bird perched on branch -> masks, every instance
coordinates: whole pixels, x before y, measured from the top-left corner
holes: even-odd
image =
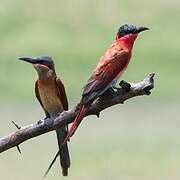
[[[65,139],[62,146],[67,143],[67,142],[72,136],[73,135],[83,119],[88,109],[93,102],[95,100],[109,90],[113,90],[115,86],[118,79],[119,79],[126,69],[130,61],[132,53],[133,46],[136,39],[139,33],[146,30],[150,29],[146,27],[140,27],[130,24],[126,24],[122,26],[121,26],[118,31],[115,39],[111,46],[106,50],[105,54],[101,57],[99,62],[96,67],[91,76],[84,87],[83,94],[82,92],[82,97],[77,109],[78,113],[71,126]],[[60,151],[59,151],[54,158],[45,174],[45,176],[46,176],[58,156]]]
[[[55,70],[54,63],[51,57],[47,56],[43,56],[39,57],[34,57],[36,58],[28,57],[22,57],[18,60],[22,60],[32,64],[36,71],[37,71],[39,79],[36,81],[35,86],[35,90],[36,96],[39,102],[44,110],[46,117],[44,121],[48,118],[52,118],[52,119],[56,117],[58,113],[62,112],[64,110],[68,110],[68,102],[64,86],[62,82],[59,78],[57,78]],[[64,177],[68,175],[68,169],[70,166],[70,157],[67,143],[64,143],[62,148],[62,144],[65,140],[66,135],[67,137],[67,126],[56,130],[57,137],[59,149],[60,149],[60,161],[62,169],[62,173]]]
[[[126,69],[129,63],[131,58],[133,45],[139,33],[143,31],[150,29],[145,27],[139,27],[134,25],[128,24],[124,24],[126,25],[121,26],[118,31],[115,40],[112,44],[110,48],[106,50],[105,54],[100,58],[100,60],[90,78],[87,82],[85,86],[83,91],[82,96],[79,107],[79,111],[72,125],[64,142],[65,144],[69,139],[75,132],[82,120],[86,114],[87,110],[94,100],[101,96],[104,93],[111,88],[115,87],[117,81],[121,76]]]

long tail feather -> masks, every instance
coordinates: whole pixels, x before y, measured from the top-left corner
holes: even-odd
[[[87,111],[87,107],[86,107],[83,105],[75,119],[71,127],[70,128],[68,133],[63,143],[64,144],[68,142],[66,141],[68,141],[70,137],[72,137],[75,132],[80,124],[85,115]]]
[[[68,169],[70,166],[70,156],[67,143],[62,147],[62,142],[63,144],[65,137],[66,139],[67,133],[66,128],[64,127],[61,128],[56,130],[56,131],[58,142],[59,149],[61,149],[60,154],[60,162],[62,169],[62,174],[63,176],[67,176],[68,174]]]
[[[71,136],[72,138],[72,134],[73,135],[80,124],[87,111],[87,107],[86,107],[83,105],[75,119],[64,141],[61,145],[61,148],[60,146],[59,150],[51,163],[48,168],[43,177],[45,178],[49,172],[57,158],[60,154],[61,151],[63,147],[68,141]]]
[[[55,156],[53,160],[49,166],[43,177],[44,178],[48,177],[47,176],[47,175],[52,167],[57,158],[60,154],[61,149],[59,149],[59,150]]]
[[[63,151],[64,147],[66,151],[67,150],[66,152],[65,150],[65,165],[64,167],[62,163],[64,163],[64,162],[61,162],[62,167],[62,172],[63,176],[67,176],[69,165],[70,167],[70,158],[69,153],[67,147],[67,143],[63,144],[61,141],[60,144],[58,140],[59,146],[59,150],[52,161],[45,173],[43,177],[44,178],[46,178],[48,174],[56,160],[59,155],[61,156],[60,159],[61,157],[61,161],[63,160],[62,158],[64,157],[60,154],[64,152]]]

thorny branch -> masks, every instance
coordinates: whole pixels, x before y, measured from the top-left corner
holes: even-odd
[[[46,119],[43,124],[40,120],[36,123],[22,127],[18,126],[15,122],[13,122],[14,124],[18,129],[14,132],[4,137],[0,138],[0,153],[14,147],[19,147],[19,143],[20,144],[27,140],[41,135],[50,131],[52,131],[61,127],[67,124],[72,123],[78,111],[76,107],[68,111],[65,111],[57,116],[55,119]],[[121,86],[115,91],[109,92],[110,93],[104,95],[92,103],[89,110],[86,115],[86,116],[91,115],[95,115],[99,116],[100,112],[104,110],[105,109],[117,104],[122,104],[127,100],[136,96],[149,95],[151,94],[150,90],[154,88],[154,73],[148,75],[145,79],[137,83],[129,83],[125,81],[121,81],[119,85]]]

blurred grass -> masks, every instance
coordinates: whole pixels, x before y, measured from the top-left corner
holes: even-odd
[[[28,101],[34,98],[33,91],[36,74],[30,65],[16,61],[17,57],[28,55],[32,56],[45,55],[49,55],[54,58],[57,72],[65,82],[71,102],[79,99],[83,85],[87,80],[98,61],[100,57],[111,44],[120,25],[127,23],[133,23],[150,27],[152,31],[142,33],[136,43],[133,57],[128,69],[123,78],[132,81],[137,81],[143,78],[147,74],[151,72],[156,72],[156,89],[154,92],[154,100],[167,98],[177,99],[180,90],[179,79],[179,70],[180,62],[178,59],[180,55],[179,46],[179,38],[177,38],[178,29],[180,28],[179,19],[180,18],[179,9],[180,2],[176,0],[154,1],[120,1],[116,0],[110,1],[106,0],[92,1],[76,0],[78,1],[48,1],[36,1],[34,0],[30,1],[16,0],[12,1],[6,0],[2,0],[0,10],[0,45],[1,49],[0,54],[1,59],[0,64],[0,98],[18,101]]]

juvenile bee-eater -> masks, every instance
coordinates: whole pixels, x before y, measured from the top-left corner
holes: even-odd
[[[59,78],[57,78],[55,70],[54,63],[51,57],[47,56],[40,56],[42,57],[37,57],[33,58],[29,57],[22,57],[18,60],[22,60],[32,64],[35,69],[37,72],[39,77],[35,84],[35,92],[36,96],[44,111],[46,116],[45,120],[48,118],[54,118],[56,117],[58,113],[62,112],[64,110],[68,110],[68,102],[64,86],[62,82]],[[57,137],[59,149],[60,149],[60,161],[62,169],[62,173],[64,177],[68,175],[68,169],[70,166],[70,157],[67,143],[64,143],[63,148],[62,145],[65,140],[66,135],[67,137],[67,126],[56,130]]]
[[[115,85],[117,81],[126,69],[129,63],[131,58],[133,45],[139,33],[143,31],[150,29],[145,27],[139,27],[134,25],[128,24],[124,24],[126,25],[121,26],[118,31],[115,40],[112,44],[110,48],[106,50],[105,54],[100,58],[100,60],[90,78],[87,82],[85,86],[82,94],[82,98],[80,102],[79,111],[72,125],[64,142],[65,143],[66,143],[76,130],[81,122],[87,111],[92,102],[100,96],[110,88],[115,86]]]

